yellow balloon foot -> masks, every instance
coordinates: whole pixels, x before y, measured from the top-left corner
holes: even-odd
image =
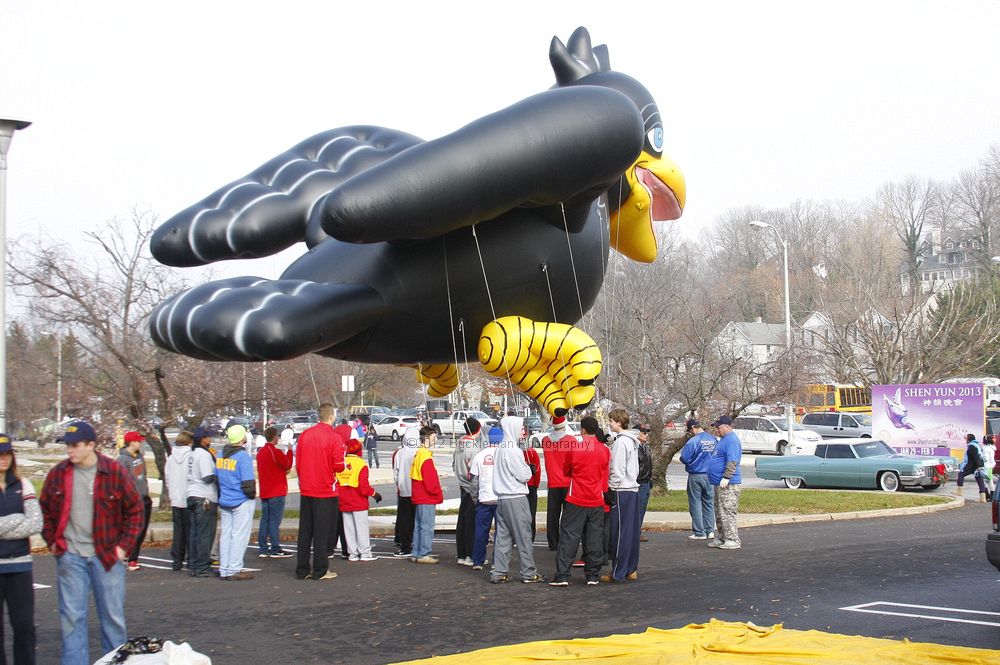
[[[573,408],[583,408],[593,399],[595,392],[594,383],[602,369],[602,356],[595,342],[583,331],[566,324],[532,321],[523,317],[510,316],[498,319],[486,325],[482,331],[478,348],[480,362],[489,374],[499,377],[508,377],[523,392],[540,403],[550,414],[558,416]]]
[[[458,375],[457,366],[453,364],[434,364],[430,365],[410,365],[415,369],[418,382],[428,386],[427,392],[428,396],[436,398],[443,397],[454,391],[458,384]]]

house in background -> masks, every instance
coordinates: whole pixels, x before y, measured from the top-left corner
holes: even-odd
[[[724,326],[716,338],[716,344],[720,354],[724,357],[744,359],[755,364],[762,364],[775,358],[785,347],[785,324],[766,323],[759,317],[753,322],[741,322],[731,321]]]
[[[957,284],[986,276],[986,271],[976,254],[982,254],[982,244],[980,239],[974,235],[951,232],[944,234],[936,229],[922,242],[921,249],[922,258],[918,271],[920,293],[935,293],[953,290]],[[904,268],[900,276],[902,290],[905,295],[911,292],[910,275]]]

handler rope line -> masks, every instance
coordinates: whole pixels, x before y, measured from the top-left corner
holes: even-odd
[[[427,384],[421,383],[421,389],[423,400],[427,423],[432,424],[433,420],[431,417],[427,399]],[[422,378],[423,375],[422,364],[419,360],[417,364],[418,372]]]
[[[446,241],[442,237],[442,245],[445,273],[451,335],[453,344],[453,351],[456,369],[457,379],[457,388],[460,404],[464,404],[462,393],[462,381],[461,366],[458,362],[456,337],[455,332],[455,326],[450,288],[450,281],[447,256]]]
[[[584,309],[582,304],[582,300],[574,257],[571,244],[564,204],[560,201],[560,207],[563,221],[567,244],[574,281],[580,312],[581,321],[585,314]]]
[[[542,271],[545,276],[549,297],[552,308],[552,318],[553,322],[557,322],[553,291],[552,290],[548,269],[548,264],[546,263],[542,265]],[[560,359],[564,367],[567,367],[564,345],[559,346]],[[565,379],[560,384],[560,389],[562,389],[566,381],[571,378],[568,374]],[[574,405],[568,405],[571,407]]]
[[[476,230],[477,225],[473,224],[471,228],[484,280],[493,321],[497,320],[496,314],[491,294],[491,291],[479,242]],[[511,403],[515,403],[514,396],[513,385],[511,380],[509,366],[506,359],[506,352],[502,355]]]
[[[316,400],[317,408],[321,405],[321,403],[311,363],[309,356],[307,356],[306,359],[307,366],[309,373]]]

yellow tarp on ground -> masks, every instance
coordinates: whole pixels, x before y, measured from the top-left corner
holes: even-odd
[[[649,628],[643,633],[583,639],[542,641],[484,649],[466,653],[409,661],[409,665],[417,663],[439,665],[474,663],[478,665],[572,661],[581,664],[608,665],[661,665],[743,663],[783,665],[831,665],[836,664],[865,665],[947,663],[953,665],[975,665],[1000,664],[1000,651],[833,634],[816,631],[784,630],[781,624],[770,627],[759,627],[751,623],[725,622],[712,619],[709,624],[692,624],[680,629],[666,630]]]

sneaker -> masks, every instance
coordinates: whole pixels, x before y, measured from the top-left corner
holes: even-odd
[[[719,548],[723,543],[724,542],[717,539],[715,539],[707,543],[707,546],[711,548]]]
[[[537,574],[533,575],[533,576],[521,579],[524,584],[540,583],[544,583],[546,581],[543,575]]]
[[[241,572],[225,577],[221,577],[220,579],[228,581],[242,581],[254,579],[251,573],[241,571]]]
[[[553,580],[547,583],[549,586],[558,587],[565,587],[569,586],[569,582],[565,580],[560,580],[556,579],[558,580]]]
[[[715,533],[713,532],[709,532],[706,538],[710,540],[715,539]]]
[[[726,550],[739,549],[741,548],[741,543],[732,541],[726,541],[718,546],[718,549]]]
[[[319,578],[321,580],[335,579],[338,575],[337,572],[329,571]]]
[[[584,567],[586,563],[582,560],[577,560],[572,563],[572,567]]]
[[[614,583],[616,580],[611,576],[613,575],[602,575],[600,576],[600,580],[601,582],[610,583]],[[588,580],[589,584],[590,580]]]
[[[595,579],[589,579],[586,581],[586,585],[591,586],[595,586],[599,584],[599,580]]]
[[[420,564],[437,564],[439,563],[438,559],[428,555],[422,557],[413,559],[414,562]]]
[[[137,562],[131,561],[128,563],[127,570],[130,571],[137,571],[141,569],[141,565]]]
[[[270,558],[271,555],[263,552],[258,554],[258,558],[264,559],[269,558]]]
[[[393,556],[397,558],[412,558],[412,553],[409,551],[405,551],[402,549],[397,549]]]
[[[631,581],[635,581],[638,580],[638,576],[637,571],[633,571],[633,572],[627,574],[626,579]]]
[[[356,562],[360,561],[360,556],[358,556],[350,555],[349,559],[347,559],[351,562]]]
[[[490,582],[492,584],[498,584],[505,583],[509,581],[509,575],[498,575],[500,576],[491,577]]]
[[[375,561],[379,558],[373,555],[364,555],[359,558],[359,561],[364,562],[371,562]]]
[[[687,537],[690,540],[705,540],[710,537],[702,535],[700,536],[696,534],[692,534]]]
[[[472,568],[473,571],[482,571],[484,568],[484,566],[482,565],[473,565]]]
[[[289,558],[294,556],[292,553],[283,551],[276,552],[269,554],[270,558]]]
[[[473,560],[469,557],[464,557],[466,558],[461,558],[457,559],[457,564],[465,566],[473,566],[474,564]]]

